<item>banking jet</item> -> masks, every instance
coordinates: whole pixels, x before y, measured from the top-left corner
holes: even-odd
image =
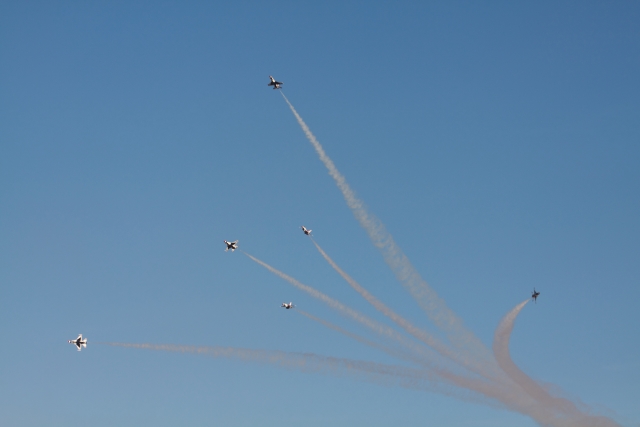
[[[284,307],[286,309],[290,309],[294,307],[294,304],[293,306],[292,302],[287,303],[289,304],[286,303],[282,303],[281,307]]]
[[[301,226],[301,228],[305,235],[311,235],[312,230],[310,229],[306,229],[305,226]]]
[[[273,89],[280,89],[283,84],[282,82],[279,82],[275,80],[272,76],[269,76],[270,80],[271,80],[269,84],[268,82],[268,86],[273,86]]]
[[[85,339],[82,338],[82,334],[81,334],[74,340],[68,340],[68,343],[72,343],[73,344],[77,347],[78,351],[81,351],[82,347],[86,348],[87,346],[87,341],[86,337]]]
[[[534,301],[535,303],[537,300],[537,298],[540,294],[540,292],[537,292],[534,287],[534,290],[532,294],[532,298]]]
[[[225,251],[231,250],[232,252],[236,250],[237,249],[238,241],[239,240],[237,240],[233,242],[229,242],[225,240],[224,239],[224,243],[225,243],[227,247],[226,247]]]

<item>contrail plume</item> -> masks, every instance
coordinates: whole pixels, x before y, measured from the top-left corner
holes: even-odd
[[[330,322],[315,316],[300,309],[296,308],[296,312],[330,329],[340,333],[346,336],[366,345],[380,350],[387,353],[391,353],[392,356],[400,357],[399,354],[392,349],[383,345],[351,332],[334,324]]]
[[[586,414],[579,410],[575,403],[567,399],[553,396],[518,367],[511,358],[509,348],[509,341],[518,315],[529,301],[528,299],[515,306],[502,320],[494,333],[493,349],[495,358],[500,368],[506,373],[508,377],[541,405],[545,411],[553,414],[554,419],[550,421],[552,425],[583,426],[592,427],[619,426],[614,421],[608,418]]]
[[[466,390],[471,393],[484,396],[490,400],[483,403],[495,406],[499,403],[511,409],[528,415],[531,407],[535,407],[538,403],[518,389],[514,391],[512,382],[506,381],[485,381],[478,378],[462,376],[435,365],[425,355],[415,351],[415,347],[409,342],[403,341],[415,354],[409,357],[389,349],[384,346],[347,331],[337,326],[309,314],[299,309],[295,309],[300,313],[326,326],[358,341],[387,352],[388,354],[423,365],[427,368],[425,372],[430,372],[431,378],[437,378],[444,383]],[[243,251],[249,258],[266,268],[270,271],[326,303],[333,308],[363,324],[381,335],[398,340],[404,337],[388,327],[385,334],[384,330],[385,327],[336,301],[316,290],[283,273]],[[453,391],[448,390],[447,394],[452,395]]]
[[[470,331],[464,325],[462,319],[457,316],[436,293],[420,276],[409,260],[395,242],[380,220],[368,211],[362,200],[357,197],[324,149],[285,95],[281,91],[282,95],[306,136],[312,145],[331,176],[342,193],[347,204],[356,219],[366,231],[374,245],[382,254],[384,259],[400,282],[408,291],[435,324],[444,331],[455,346],[462,349],[470,355],[484,359],[488,363],[492,363],[491,354],[484,344]]]
[[[414,325],[388,307],[369,292],[336,264],[313,238],[311,240],[319,252],[335,271],[358,293],[377,310],[390,319],[408,333],[429,346],[445,357],[475,372],[485,376],[490,377],[486,364],[479,364],[475,359],[468,357],[464,357],[458,353],[454,353],[451,349],[435,337]]]
[[[328,328],[355,340],[361,343],[384,352],[391,356],[421,365],[425,365],[423,358],[415,355],[416,354],[407,354],[401,351],[396,347],[384,345],[361,336],[338,326],[330,322],[315,316],[298,308],[295,311],[314,321],[319,323]],[[432,367],[432,364],[426,364],[427,367]]]
[[[495,391],[491,392],[491,387],[496,388],[489,383],[475,378],[468,378],[454,373],[442,368],[437,368],[429,367],[435,376],[442,381],[454,386],[501,402],[505,400],[505,396],[508,395],[508,391],[500,393]],[[392,356],[419,364],[425,363],[422,359],[413,355],[408,355],[392,347],[389,347],[367,339],[344,329],[330,322],[312,315],[300,309],[296,309],[296,311],[308,318],[344,335],[364,344],[382,351]],[[496,407],[496,402],[492,402],[491,405]]]
[[[262,261],[243,251],[240,251],[252,260],[304,292],[321,301],[342,314],[356,321],[382,336],[392,339],[423,358],[423,364],[432,364],[439,360],[438,356],[431,350],[408,339],[399,332],[368,317],[336,300],[282,272]]]
[[[483,396],[472,394],[463,394],[441,382],[437,376],[430,372],[396,365],[391,365],[359,360],[324,356],[312,353],[300,353],[271,350],[224,347],[193,346],[166,344],[133,343],[106,342],[101,344],[118,347],[197,354],[217,358],[224,358],[273,365],[287,369],[310,373],[330,374],[341,377],[351,377],[385,386],[395,386],[432,392],[435,391],[467,400],[472,401],[487,403]]]
[[[286,369],[310,373],[328,374],[340,377],[350,377],[384,386],[397,386],[430,392],[436,392],[468,401],[485,404],[493,407],[517,409],[513,404],[501,402],[503,396],[491,389],[488,383],[479,380],[467,379],[450,373],[415,369],[397,365],[393,365],[350,359],[324,356],[311,353],[286,352],[274,350],[254,349],[214,346],[196,346],[165,344],[137,343],[103,342],[99,344],[117,347],[196,354],[216,358],[224,358],[271,365]]]
[[[457,376],[451,378],[459,386],[476,391],[500,401],[513,410],[528,415],[543,426],[565,427],[584,426],[593,427],[616,426],[616,422],[604,417],[597,417],[574,412],[575,404],[567,400],[551,396],[536,383],[519,370],[511,361],[508,351],[508,340],[517,311],[513,316],[509,327],[509,320],[503,322],[496,333],[493,346],[495,357],[490,351],[463,323],[462,319],[458,317],[422,278],[402,251],[379,219],[369,212],[362,200],[358,198],[321,145],[284,94],[282,95],[305,135],[314,148],[318,156],[337,185],[354,216],[367,233],[375,247],[381,252],[385,261],[400,282],[408,291],[437,327],[443,331],[455,348],[461,352],[460,357],[464,360],[473,361],[474,366],[481,367],[490,374],[491,380],[485,381]]]

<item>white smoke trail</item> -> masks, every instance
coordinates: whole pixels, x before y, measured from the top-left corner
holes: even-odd
[[[480,383],[473,385],[484,389],[484,394],[498,399],[514,410],[530,416],[542,425],[560,427],[582,425],[592,427],[617,426],[615,422],[605,417],[589,416],[584,414],[572,415],[572,403],[558,398],[554,404],[563,409],[560,414],[553,408],[548,408],[538,400],[531,398],[530,393],[544,401],[544,396],[528,383],[528,393],[523,393],[522,385],[518,386],[512,383],[513,379],[507,380],[498,372],[501,367],[508,375],[510,367],[503,363],[498,366],[490,351],[474,334],[465,327],[461,319],[455,315],[419,275],[408,259],[396,244],[391,236],[379,219],[369,213],[363,202],[355,194],[303,120],[283,93],[282,95],[306,136],[337,185],[354,216],[367,232],[374,245],[380,250],[385,260],[401,283],[410,293],[435,324],[446,333],[449,339],[457,348],[465,353],[464,357],[468,360],[476,359],[478,365],[496,374],[495,380],[488,383]],[[511,369],[511,376],[518,377],[515,371]],[[461,384],[463,388],[471,384]],[[494,351],[497,346],[494,339]]]
[[[445,369],[439,368],[428,367],[435,377],[446,383],[454,386],[460,390],[466,390],[474,395],[485,396],[490,400],[485,399],[483,403],[493,406],[508,407],[513,406],[507,398],[511,392],[503,385],[495,384],[475,378],[471,378],[456,374]],[[303,310],[297,309],[296,311],[312,320],[353,339],[364,344],[382,351],[392,356],[414,363],[423,364],[423,360],[415,355],[405,353],[396,348],[385,346],[367,339],[344,329],[332,323],[305,312]],[[500,405],[496,404],[500,401]]]
[[[386,386],[395,386],[432,392],[437,392],[471,401],[488,404],[498,405],[494,402],[488,402],[483,396],[472,393],[463,394],[444,383],[432,372],[400,366],[350,359],[324,356],[312,353],[300,353],[271,350],[225,347],[193,346],[166,344],[132,343],[106,342],[100,344],[118,347],[197,354],[217,358],[224,358],[273,365],[287,369],[310,373],[328,374],[340,377],[354,377],[360,380]]]
[[[295,311],[310,319],[321,324],[326,327],[368,346],[379,350],[393,357],[424,366],[428,368],[433,368],[433,364],[425,364],[423,358],[413,353],[409,353],[402,351],[396,346],[381,344],[349,331],[330,322],[313,315],[298,308]]]
[[[427,332],[417,327],[392,310],[370,293],[335,263],[313,238],[311,240],[319,252],[335,271],[357,292],[369,303],[380,312],[417,339],[421,341],[434,349],[443,356],[469,369],[486,377],[492,377],[486,365],[468,356],[453,352],[449,347],[439,341],[438,339]],[[493,377],[496,377],[494,372]]]
[[[306,136],[312,145],[331,176],[342,193],[347,204],[355,217],[368,234],[375,247],[381,251],[384,259],[400,282],[409,292],[434,323],[446,333],[450,341],[457,347],[466,352],[468,357],[473,357],[481,359],[489,366],[494,363],[491,354],[485,345],[470,331],[464,326],[463,322],[446,304],[437,294],[420,276],[409,260],[397,245],[380,220],[369,212],[362,201],[355,194],[324,149],[285,95],[281,91],[282,95]]]
[[[311,314],[296,307],[296,312],[328,328],[368,346],[382,351],[395,357],[402,358],[401,354],[395,350],[389,347],[383,345],[351,332],[332,323]]]
[[[447,390],[450,396],[462,396],[466,401],[469,391],[476,401],[480,395],[486,398],[480,402],[491,406],[508,408],[530,416],[538,421],[543,425],[556,426],[571,426],[560,422],[557,415],[552,413],[516,387],[511,382],[499,381],[487,381],[456,374],[445,369],[429,367],[429,372],[440,381],[454,387]],[[300,309],[296,309],[297,312],[312,320],[317,322],[328,328],[333,330],[364,344],[382,351],[394,357],[416,363],[421,364],[422,360],[412,355],[407,355],[396,349],[385,346],[353,333],[325,320],[312,315]]]
[[[589,415],[579,410],[575,403],[567,399],[553,396],[519,368],[513,361],[510,355],[509,346],[510,338],[518,315],[529,300],[528,298],[516,306],[502,319],[494,334],[493,349],[496,361],[501,369],[506,373],[508,377],[539,403],[540,407],[533,410],[532,417],[544,417],[550,425],[559,426],[571,426],[598,427],[619,426],[612,420],[605,417]]]
[[[430,349],[413,342],[397,331],[370,318],[313,288],[300,282],[294,278],[278,270],[266,263],[241,250],[240,251],[252,260],[284,280],[313,297],[323,302],[340,313],[354,320],[370,329],[380,335],[395,341],[423,358],[423,364],[429,364],[433,365],[439,361],[439,357]]]

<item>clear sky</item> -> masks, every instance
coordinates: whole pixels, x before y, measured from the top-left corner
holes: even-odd
[[[379,217],[421,275],[489,348],[500,319],[535,289],[542,291],[537,304],[526,304],[516,323],[510,346],[514,362],[537,381],[627,426],[640,426],[640,248],[640,2],[114,2],[3,1],[0,5],[0,420],[2,426],[352,426],[357,425],[536,426],[533,420],[521,414],[439,394],[371,383],[347,375],[313,374],[224,358],[106,346],[98,342],[117,342],[236,347],[301,352],[389,363],[395,360],[279,305],[292,300],[298,308],[363,334],[354,324],[237,252],[224,252],[223,240],[239,240],[241,249],[309,285],[389,325],[331,269],[299,227],[312,227],[315,239],[339,265],[382,301],[421,327],[435,328],[394,276],[355,218],[279,93],[267,87],[269,74],[284,82],[283,91],[370,211]],[[81,353],[66,342],[82,332],[90,342]]]

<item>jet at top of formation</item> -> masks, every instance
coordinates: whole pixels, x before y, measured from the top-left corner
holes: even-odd
[[[233,242],[229,242],[225,240],[224,239],[224,243],[225,243],[227,247],[226,247],[225,251],[231,250],[232,252],[236,250],[234,249],[237,249],[238,241],[239,240],[237,240]]]
[[[283,84],[282,82],[277,81],[271,76],[269,76],[270,80],[271,80],[269,84],[268,82],[268,86],[273,86],[273,89],[280,89]]]
[[[294,307],[294,304],[293,306],[292,302],[287,303],[289,304],[286,303],[282,303],[281,307],[284,307],[286,309],[290,309]]]
[[[73,344],[77,347],[78,351],[81,351],[82,347],[86,348],[87,346],[87,341],[86,337],[85,339],[82,338],[82,334],[78,334],[80,335],[74,340],[68,340],[68,343],[72,343]]]
[[[301,226],[301,228],[305,235],[310,235],[312,231],[311,229],[306,229],[305,226]]]

